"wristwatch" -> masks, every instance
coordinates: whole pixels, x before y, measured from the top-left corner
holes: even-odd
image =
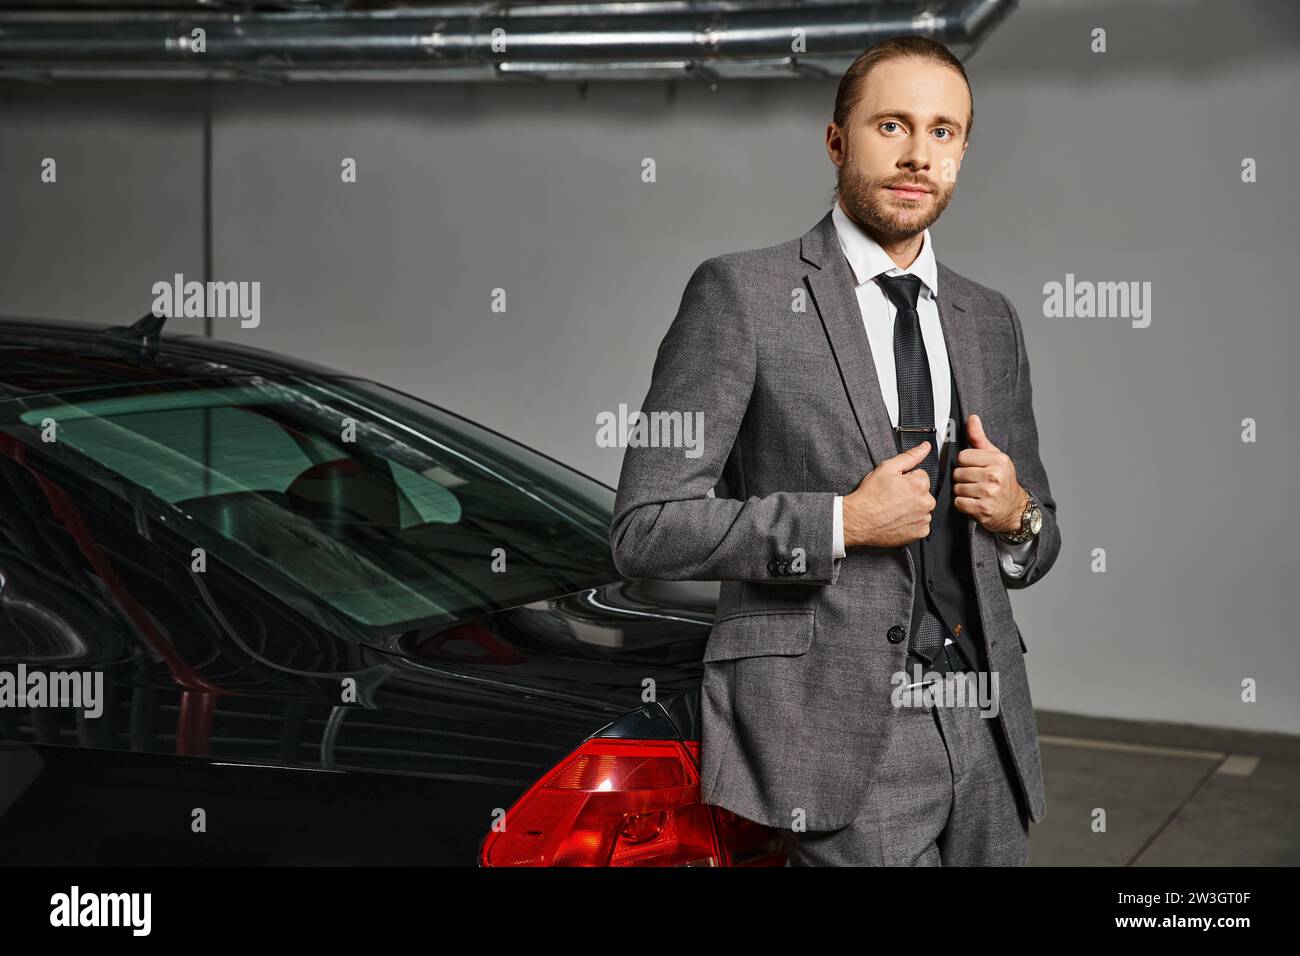
[[[1042,512],[1031,491],[1026,488],[1027,504],[1021,518],[1021,522],[1019,530],[1015,532],[999,532],[1000,536],[1009,543],[1022,544],[1040,532],[1042,524]]]

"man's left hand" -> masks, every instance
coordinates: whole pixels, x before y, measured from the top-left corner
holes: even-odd
[[[972,413],[966,421],[969,447],[960,451],[953,472],[955,508],[972,517],[983,527],[991,532],[1013,533],[1020,529],[1021,517],[1028,502],[1028,494],[1017,480],[1015,466],[1011,459],[988,439],[978,415]]]

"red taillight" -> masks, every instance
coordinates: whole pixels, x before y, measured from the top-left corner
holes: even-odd
[[[489,832],[480,849],[480,864],[488,866],[784,866],[785,855],[775,831],[699,801],[698,744],[694,742],[590,738],[525,793],[505,815],[503,829]]]

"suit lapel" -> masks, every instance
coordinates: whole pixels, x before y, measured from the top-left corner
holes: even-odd
[[[859,432],[875,466],[897,454],[897,447],[856,296],[855,279],[839,243],[830,211],[801,238],[801,258],[817,267],[805,277],[834,355]],[[938,263],[938,312],[963,414],[982,411],[984,404],[983,362],[976,328],[960,294],[956,292],[953,274]]]
[[[801,238],[801,257],[816,267],[805,278],[827,336],[859,431],[875,465],[897,453],[894,436],[856,296],[852,270],[839,244],[831,212],[828,211],[821,221]]]
[[[993,424],[986,419],[984,360],[981,349],[978,325],[973,314],[968,311],[961,296],[955,293],[954,274],[943,265],[937,263],[939,293],[937,301],[939,318],[956,386],[962,415],[968,416],[973,412],[979,414],[989,432],[989,437],[997,443]],[[964,422],[959,420],[956,424],[959,431],[964,428]]]

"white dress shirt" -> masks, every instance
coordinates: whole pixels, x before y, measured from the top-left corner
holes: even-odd
[[[893,276],[911,274],[922,281],[917,307],[922,336],[930,367],[934,405],[936,452],[940,452],[946,435],[951,396],[951,376],[948,353],[937,307],[937,270],[932,239],[928,229],[924,232],[921,252],[906,271],[900,269],[879,244],[850,219],[837,201],[831,213],[840,244],[856,278],[855,291],[869,342],[883,398],[894,427],[898,426],[898,395],[893,343],[896,309],[875,277],[883,273]],[[1002,568],[1009,577],[1021,577],[1037,545],[1037,535],[1022,544],[1014,544],[995,536]],[[834,498],[833,540],[834,558],[844,558],[842,495]]]

